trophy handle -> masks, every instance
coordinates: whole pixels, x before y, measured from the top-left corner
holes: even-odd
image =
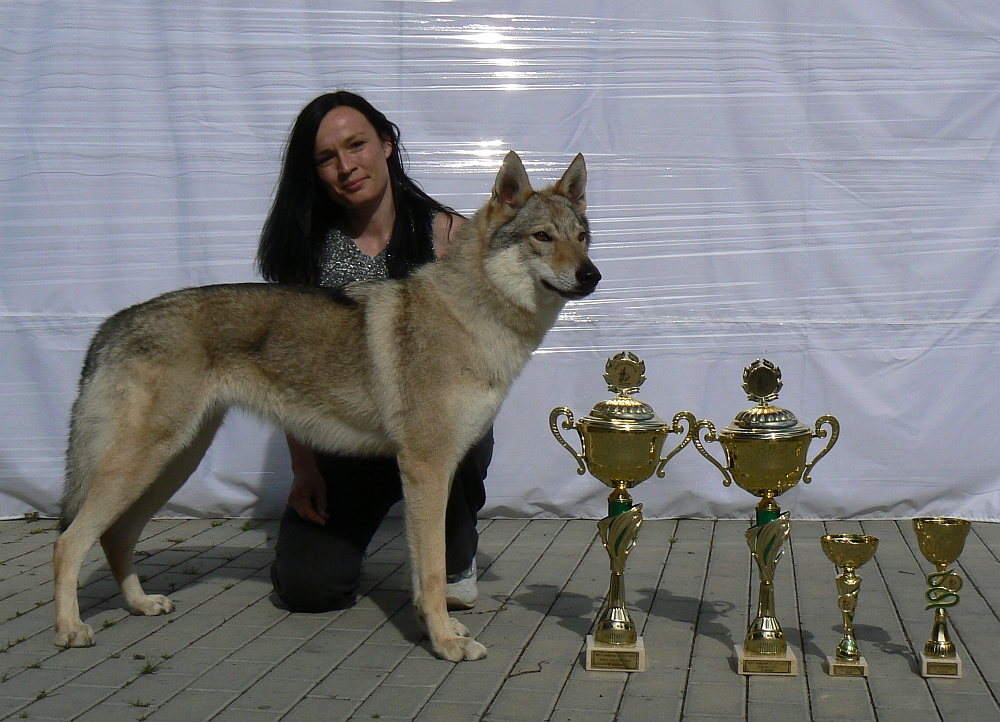
[[[807,463],[804,469],[803,478],[803,482],[807,484],[812,482],[810,474],[811,469],[822,457],[826,455],[836,442],[839,436],[840,427],[837,419],[830,415],[825,415],[818,418],[815,424],[815,430],[812,437],[819,438],[825,438],[827,434],[826,430],[820,427],[824,424],[829,424],[830,428],[830,439],[822,450],[812,461]]]
[[[705,442],[712,442],[717,441],[716,429],[711,421],[706,419],[696,421],[689,431],[689,435],[690,439],[701,454],[720,470],[723,476],[723,485],[729,487],[732,483],[733,479],[730,471],[721,464],[711,455],[706,451],[700,438],[700,429],[705,428],[709,430],[705,437]]]
[[[668,432],[680,434],[683,430],[680,421],[685,419],[688,423],[688,429],[679,445],[675,448],[666,456],[661,458],[655,472],[659,478],[665,477],[665,465],[691,441],[691,431],[696,423],[696,419],[692,413],[688,411],[682,411],[675,415],[672,422],[672,426]]]
[[[560,444],[567,449],[572,456],[576,459],[579,465],[577,472],[580,476],[586,472],[586,468],[583,456],[576,451],[562,436],[559,430],[557,421],[560,415],[568,417],[562,424],[563,428],[567,430],[576,428],[573,415],[570,409],[566,407],[557,407],[552,410],[549,418],[550,430]]]

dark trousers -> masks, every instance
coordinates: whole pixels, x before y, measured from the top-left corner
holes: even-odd
[[[304,520],[288,506],[280,523],[271,575],[274,591],[292,612],[318,612],[347,607],[354,603],[364,552],[391,506],[402,498],[401,480],[395,457],[346,457],[314,452],[317,466],[326,483],[327,509],[331,516],[323,526]],[[478,511],[484,506],[486,497],[484,483],[493,448],[493,434],[491,430],[469,451],[456,470],[446,511],[446,560],[448,574],[457,574],[469,568],[474,560],[478,543],[476,524]]]

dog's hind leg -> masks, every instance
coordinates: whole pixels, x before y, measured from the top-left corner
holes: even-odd
[[[166,464],[156,480],[102,536],[100,540],[114,577],[118,583],[131,614],[153,616],[173,611],[174,603],[164,595],[146,595],[134,568],[134,548],[141,532],[152,515],[163,506],[196,469],[212,441],[223,419],[223,414],[213,414],[205,421],[196,437],[190,445]]]
[[[185,440],[198,436],[200,426],[197,415],[191,414],[187,433],[176,416],[166,416],[160,425],[153,424],[147,407],[138,413],[124,415],[117,420],[116,428],[110,430],[109,437],[117,440],[101,453],[86,493],[86,497],[68,528],[55,542],[53,560],[55,580],[55,645],[63,647],[80,647],[93,645],[93,630],[80,619],[77,588],[81,567],[89,549],[147,493],[173,458],[190,446]],[[130,526],[127,522],[112,536],[118,539],[128,539]],[[121,542],[112,545],[116,550],[116,562],[122,574],[121,548],[130,544]],[[150,504],[162,493],[151,491]],[[127,439],[142,440],[142,443],[128,444]]]
[[[95,475],[85,499],[74,520],[55,542],[53,560],[55,580],[55,645],[62,647],[84,647],[93,645],[93,629],[80,619],[77,590],[81,567],[87,554],[95,542],[134,504],[157,475],[160,464],[144,464],[140,462],[125,466],[116,465],[112,471]]]
[[[454,662],[481,659],[486,656],[486,647],[470,638],[467,628],[455,619],[448,616],[446,601],[445,519],[451,478],[456,467],[456,461],[438,463],[434,460],[420,459],[404,451],[398,457],[405,498],[406,524],[412,559],[414,603],[419,622],[431,641],[434,655]]]

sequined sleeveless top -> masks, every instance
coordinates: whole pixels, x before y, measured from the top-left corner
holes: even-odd
[[[351,237],[340,228],[332,228],[326,236],[319,258],[319,287],[338,287],[356,281],[388,278],[385,248],[373,258],[362,252]]]
[[[351,237],[340,228],[333,227],[327,234],[320,252],[318,285],[322,287],[337,287],[358,281],[388,278],[387,259],[387,245],[380,253],[373,257],[362,252]],[[427,217],[432,237],[433,235],[433,222],[438,212],[432,210]]]

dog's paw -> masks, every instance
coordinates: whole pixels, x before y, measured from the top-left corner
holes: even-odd
[[[454,637],[433,643],[433,651],[437,657],[454,662],[478,660],[487,657],[487,651],[485,647],[473,639],[467,637]]]
[[[455,618],[449,618],[449,625],[452,633],[460,637],[469,637],[470,633],[467,627]]]
[[[162,595],[147,595],[139,599],[129,602],[130,612],[135,615],[155,616],[166,613],[171,613],[174,609],[174,604],[170,599]]]
[[[54,642],[56,646],[64,648],[77,647],[77,648],[94,646],[94,632],[91,626],[81,621],[64,626],[62,625],[57,625],[57,632]]]

